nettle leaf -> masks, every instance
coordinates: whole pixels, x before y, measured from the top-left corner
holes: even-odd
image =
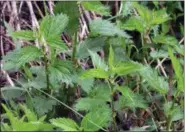
[[[42,20],[40,26],[40,31],[42,35],[43,35],[45,39],[52,38],[60,35],[61,31],[62,33],[66,27],[68,23],[68,19],[67,15],[60,13],[62,14],[60,14],[53,16],[45,16]]]
[[[166,13],[166,9],[160,9],[162,10],[152,11],[152,16],[151,14],[152,18],[152,19],[150,23],[152,24],[150,25],[156,25],[161,24],[169,20],[170,18],[168,14]]]
[[[93,35],[97,35],[110,36],[114,36],[118,35],[118,36],[126,38],[130,38],[130,36],[123,31],[121,30],[112,23],[109,21],[107,20],[97,19],[90,22],[90,27],[92,34]]]
[[[165,44],[169,46],[171,46],[180,54],[184,56],[184,51],[182,47],[181,46],[180,44],[179,46],[177,39],[175,37],[171,36],[167,36],[160,34],[162,35],[158,35],[152,39],[154,42],[154,43],[158,43]]]
[[[147,82],[151,87],[152,88],[156,91],[162,94],[166,94],[168,91],[168,83],[169,82],[165,81],[164,77],[158,75],[157,71],[153,69],[149,66],[146,66],[142,68],[139,73],[140,73],[140,74]]]
[[[122,9],[122,13],[123,17],[125,17],[132,14],[133,8],[132,3],[129,1],[122,1],[123,6]]]
[[[89,97],[85,98],[82,98],[78,99],[75,105],[74,104],[74,108],[78,111],[91,111],[106,105],[105,101],[100,99],[92,98],[87,98]]]
[[[183,92],[184,90],[184,77],[183,73],[184,75],[182,67],[180,63],[180,59],[177,59],[173,53],[173,52],[172,48],[168,47],[168,51],[170,58],[172,62],[173,68],[175,72],[176,77],[178,85],[177,87],[179,91]]]
[[[118,63],[113,67],[112,72],[117,74],[120,75],[125,75],[137,72],[141,70],[142,66],[141,64],[134,62],[130,62],[132,61],[128,62],[122,62]]]
[[[146,25],[147,27],[146,23],[141,17],[137,16],[133,16],[131,17],[123,24],[121,24],[121,28],[132,31],[135,30],[139,31],[140,32],[144,32],[146,29]]]
[[[63,13],[67,15],[69,18],[69,22],[67,27],[65,31],[66,31],[68,35],[72,36],[75,32],[77,32],[79,24],[79,20],[78,20],[80,16],[80,14],[77,2],[75,1],[63,1],[61,2],[57,2],[54,8],[54,13],[57,14]]]
[[[54,107],[57,103],[55,100],[46,98],[47,97],[41,96],[36,96],[32,98],[33,105],[35,110],[39,116],[42,116],[47,113],[53,109],[53,105]]]
[[[102,58],[96,53],[92,51],[88,50],[89,53],[91,57],[93,64],[94,67],[104,69],[106,70],[107,68],[107,66]]]
[[[116,89],[120,91],[122,94],[122,95],[119,100],[118,105],[119,103],[119,107],[123,108],[127,107],[134,108],[140,107],[138,108],[146,108],[147,106],[146,102],[143,98],[142,95],[140,95],[136,93],[133,92],[130,88],[126,87],[117,87]]]
[[[159,58],[163,58],[168,57],[168,53],[167,52],[163,50],[158,50],[160,51],[154,51],[150,52],[150,56],[155,59]]]
[[[21,49],[19,53],[17,62],[21,65],[22,65],[31,61],[33,61],[42,56],[42,54],[41,50],[34,46],[33,46],[29,45],[31,46],[26,46]]]
[[[22,30],[20,31],[16,31],[11,33],[11,36],[15,38],[26,40],[35,40],[37,37],[36,33],[34,31],[28,30]]]
[[[58,37],[52,37],[54,38],[47,39],[47,43],[54,49],[55,49],[60,52],[61,50],[61,52],[67,49],[67,48],[66,44],[62,41],[60,37],[56,36]]]
[[[58,84],[56,83],[64,82],[68,84],[72,84],[72,77],[71,79],[72,75],[73,67],[71,66],[73,66],[71,61],[63,60],[58,59],[50,66],[49,67],[50,79],[53,84]]]
[[[111,95],[110,90],[107,84],[103,83],[100,83],[92,89],[88,95],[90,97],[96,99],[102,100],[107,102],[108,100],[110,103],[111,99]]]
[[[89,93],[90,92],[92,88],[94,83],[94,79],[92,78],[86,78],[88,79],[83,79],[81,80],[80,78],[79,84],[83,90],[87,93]]]
[[[82,78],[80,79],[93,78],[98,78],[107,79],[109,77],[109,73],[103,69],[99,68],[93,68],[95,69],[90,69],[83,72],[80,77]]]
[[[76,123],[76,122],[71,119],[67,118],[57,118],[55,119],[50,119],[51,124],[52,124],[57,127],[60,128],[65,131],[79,131],[79,127]]]
[[[99,109],[98,109],[94,111],[90,112],[86,115],[85,116],[82,121],[81,123],[81,127],[82,127],[84,131],[97,131],[102,128],[99,127],[106,127],[108,126],[110,121],[111,121],[111,110],[106,108],[101,108]]]
[[[172,108],[172,102],[167,102],[169,103],[165,103],[163,107],[164,111],[164,113],[166,116],[167,117],[171,117],[171,121],[175,121],[183,119],[184,117],[183,109],[179,106],[176,104],[175,105],[175,106],[172,110],[171,106]]]
[[[96,52],[100,51],[105,44],[105,42],[104,38],[100,37],[95,37],[97,38],[89,38],[83,41],[77,45],[77,50],[76,57],[79,59],[83,59],[89,56],[89,54],[88,50],[90,50],[94,52]]]
[[[84,8],[84,9],[89,11],[93,11],[98,14],[108,16],[110,16],[110,8],[108,6],[104,6],[100,1],[84,1],[80,3]]]
[[[142,5],[137,3],[138,2],[134,2],[132,3],[133,5],[137,10],[139,14],[147,23],[147,24],[151,22],[150,21],[152,20],[152,14],[151,16],[152,13],[148,8]]]
[[[109,52],[108,63],[111,70],[112,70],[114,63],[114,52],[112,48],[112,46],[109,47]]]

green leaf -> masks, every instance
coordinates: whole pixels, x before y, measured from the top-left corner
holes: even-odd
[[[94,83],[94,79],[92,78],[86,78],[88,79],[83,79],[81,80],[80,78],[79,85],[81,85],[81,88],[87,93],[89,93],[90,92],[92,88]]]
[[[168,57],[168,53],[167,52],[163,50],[158,50],[160,51],[154,51],[150,52],[150,56],[155,59]]]
[[[118,36],[126,38],[130,38],[130,36],[125,33],[125,32],[121,30],[112,23],[107,20],[97,19],[90,22],[90,28],[93,35],[97,35],[108,36],[114,36],[118,35]]]
[[[140,32],[144,32],[146,30],[146,26],[147,26],[145,22],[142,18],[137,16],[132,16],[134,17],[130,17],[124,24],[121,24],[121,28],[132,31],[135,30],[136,30]]]
[[[90,51],[88,51],[91,57],[93,64],[94,67],[104,69],[105,69],[106,71],[107,67],[103,59],[98,55],[96,54],[98,53],[93,52],[89,50]]]
[[[122,63],[118,63],[113,67],[112,72],[117,74],[120,75],[125,75],[133,73],[140,71],[142,67],[139,63],[133,62],[120,62]]]
[[[47,42],[52,48],[57,50],[61,52],[67,49],[67,48],[66,44],[62,41],[60,37],[52,37],[54,38],[50,38],[46,40]]]
[[[92,69],[84,71],[81,75],[81,79],[92,78],[98,78],[107,79],[109,77],[109,73],[103,69],[97,68],[93,69]]]
[[[136,93],[133,92],[130,88],[126,87],[117,87],[116,89],[120,91],[122,94],[121,98],[120,96],[119,104],[120,106],[118,107],[125,108],[123,107],[138,108],[136,107],[142,108],[146,108],[147,106],[146,102],[143,98],[142,95],[140,95]]]
[[[108,61],[110,69],[112,70],[114,63],[114,52],[112,48],[112,46],[110,46],[109,49],[109,54]]]
[[[53,105],[54,106],[57,104],[56,101],[52,100],[54,99],[49,99],[43,96],[36,96],[32,98],[33,106],[39,116],[42,116],[47,113],[53,109]]]
[[[122,13],[123,17],[125,17],[132,14],[133,9],[132,2],[128,1],[121,1],[123,5],[122,9]]]
[[[41,50],[34,46],[29,45],[31,46],[26,46],[21,49],[19,53],[17,63],[20,63],[18,64],[22,65],[31,61],[33,61],[42,56],[42,54]]]
[[[166,13],[166,9],[160,9],[162,10],[153,11],[151,17],[152,15],[152,19],[150,23],[152,24],[150,25],[156,25],[161,24],[169,20],[170,18],[168,14]]]
[[[111,121],[111,110],[106,108],[107,109],[103,108],[99,108],[101,109],[98,109],[87,114],[83,119],[81,123],[81,127],[85,130],[83,131],[97,131],[101,128],[99,127],[107,127],[109,122]]]
[[[80,3],[84,8],[84,9],[89,11],[93,11],[98,14],[108,16],[110,15],[110,11],[109,7],[105,6],[99,1],[84,1]]]
[[[51,124],[53,124],[55,126],[60,128],[65,131],[79,131],[79,126],[76,124],[77,123],[72,120],[68,118],[57,118],[55,119],[50,119]]]
[[[60,14],[53,16],[45,16],[42,20],[40,26],[40,32],[42,36],[44,36],[45,39],[48,40],[52,38],[56,38],[58,36],[63,32],[66,27],[68,23],[68,19],[67,15],[60,13],[62,14]]]
[[[179,108],[181,107],[176,104],[175,105],[173,109],[171,108],[172,106],[172,102],[167,102],[169,103],[165,103],[163,109],[164,107],[164,113],[166,116],[167,117],[171,117],[171,121],[175,121],[180,120],[184,118],[184,116],[182,108]]]
[[[33,121],[37,121],[37,115],[26,107],[26,105],[20,105],[20,106],[24,112],[26,117],[27,117],[28,121],[28,122]]]
[[[15,38],[27,40],[35,40],[37,37],[36,33],[34,31],[28,30],[22,30],[20,31],[16,31],[11,33],[11,36]]]
[[[165,95],[168,91],[168,81],[167,83],[163,77],[158,75],[157,71],[153,69],[149,66],[145,66],[145,68],[144,66],[140,72],[139,71],[140,75],[144,78],[142,79],[145,79],[151,87],[152,88],[156,91],[160,93]]]
[[[166,45],[174,46],[178,44],[178,42],[175,37],[170,36],[166,36],[161,34],[159,35],[158,35],[152,39],[154,42],[155,43],[168,44]]]
[[[180,92],[184,92],[184,75],[182,67],[180,63],[180,60],[178,59],[174,56],[172,48],[168,47],[168,51],[170,58],[172,62],[173,68],[174,69],[177,81],[177,88]]]
[[[77,46],[77,52],[76,57],[79,59],[83,59],[89,56],[90,56],[88,50],[90,50],[94,52],[96,52],[100,51],[105,44],[105,40],[104,39],[100,37],[95,37],[97,38],[89,38],[83,41],[79,44]]]
[[[54,12],[55,14],[62,13],[66,14],[69,18],[69,23],[65,31],[67,31],[67,33],[70,37],[71,36],[76,32],[77,32],[79,24],[79,20],[78,20],[80,16],[80,14],[78,6],[76,1],[59,1],[61,2],[57,2],[54,8]]]
[[[88,98],[82,98],[78,99],[75,105],[74,104],[74,108],[78,111],[90,111],[94,110],[98,108],[106,105],[106,102],[103,100],[94,98],[90,98],[86,97]]]

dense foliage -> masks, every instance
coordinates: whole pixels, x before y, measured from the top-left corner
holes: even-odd
[[[13,79],[13,85],[7,84],[1,87],[1,96],[5,103],[1,103],[3,110],[1,114],[1,131],[43,131],[47,130],[52,131],[119,131],[123,130],[140,131],[171,131],[183,130],[182,123],[184,111],[184,73],[183,69],[184,63],[184,51],[183,46],[184,32],[184,21],[180,19],[184,16],[183,2],[135,2],[123,1],[117,3],[119,8],[113,15],[111,2],[98,2],[80,1],[78,2],[56,2],[53,13],[48,12],[46,2],[44,5],[45,16],[39,20],[38,28],[31,29],[25,28],[21,30],[15,30],[5,20],[6,33],[16,45],[12,51],[8,51],[2,58],[2,70],[10,74],[13,73],[17,75],[16,79]],[[89,34],[81,39],[79,36],[79,17],[88,11],[97,15],[94,19],[89,21],[86,26],[89,28]],[[172,24],[177,24],[174,28]],[[78,9],[83,9],[82,12]]]

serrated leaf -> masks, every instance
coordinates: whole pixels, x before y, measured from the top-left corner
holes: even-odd
[[[184,92],[184,76],[183,73],[184,75],[182,67],[180,63],[180,60],[178,59],[174,56],[172,48],[168,47],[168,51],[170,58],[172,62],[173,68],[174,69],[177,81],[177,89],[182,92]]]
[[[142,96],[143,95],[140,95],[136,93],[133,92],[130,88],[126,87],[117,87],[116,89],[120,91],[122,94],[121,98],[120,96],[119,104],[120,106],[118,107],[125,108],[123,107],[138,108],[136,107],[142,108],[146,108],[147,106],[146,102],[145,101]]]
[[[167,52],[163,50],[158,50],[160,51],[154,51],[150,52],[150,56],[155,59],[159,58],[163,58],[168,57],[168,53]]]
[[[107,20],[97,19],[90,22],[90,28],[93,35],[97,35],[110,36],[115,36],[117,35],[124,38],[130,38],[130,36],[123,31],[121,30],[112,23]]]
[[[29,45],[31,46],[26,46],[24,47],[20,50],[17,62],[21,65],[22,65],[29,62],[34,60],[42,56],[42,54],[41,50],[34,46],[33,46]]]
[[[114,52],[111,46],[109,48],[109,52],[108,63],[111,70],[112,70],[114,63]]]
[[[130,1],[122,1],[123,7],[122,6],[122,11],[123,17],[125,17],[132,14],[133,8],[133,7]]]
[[[67,15],[60,13],[62,14],[60,14],[53,16],[45,16],[42,20],[40,26],[40,32],[45,39],[47,40],[47,39],[49,40],[51,38],[55,38],[55,37],[60,35],[60,33],[62,33],[66,27],[68,23],[68,19]]]
[[[140,75],[144,78],[142,79],[145,79],[150,86],[152,88],[156,91],[160,93],[165,95],[168,91],[168,81],[167,83],[163,77],[158,75],[157,71],[148,66],[145,67],[144,66],[140,72],[139,71]]]
[[[144,32],[146,30],[146,26],[147,26],[145,22],[142,18],[137,16],[132,16],[134,17],[130,17],[125,23],[121,25],[121,28],[128,30],[132,30],[130,31],[136,30],[140,32]]]
[[[46,40],[49,45],[53,48],[61,52],[67,49],[67,48],[66,44],[62,41],[60,37],[52,37],[54,38],[50,38]]]
[[[98,54],[89,50],[88,51],[91,57],[93,64],[94,67],[103,69],[107,69],[107,67],[103,59],[98,55],[96,55]]]
[[[57,118],[55,119],[50,119],[51,124],[53,124],[55,126],[60,128],[65,131],[79,131],[79,127],[76,123],[76,122],[71,119],[67,118]]]
[[[87,70],[82,73],[80,77],[82,78],[80,79],[93,78],[98,78],[107,79],[109,77],[109,73],[103,69],[97,68],[93,69]]]
[[[172,102],[167,102],[169,103],[165,103],[163,107],[164,111],[164,115],[165,113],[166,117],[170,117],[171,119],[171,121],[175,121],[180,120],[184,118],[184,114],[183,113],[182,108],[179,108],[181,107],[176,104],[175,103],[175,108],[174,106],[172,110],[171,106],[172,108]]]
[[[92,78],[88,78],[86,79],[80,80],[79,85],[81,85],[81,88],[87,93],[89,93],[90,92],[92,88],[94,83],[94,79]]]
[[[15,38],[27,40],[35,40],[37,37],[35,32],[30,30],[23,30],[19,31],[16,31],[11,33],[11,36]]]
[[[117,64],[113,67],[112,72],[117,74],[120,75],[125,75],[133,73],[140,71],[142,67],[139,63],[133,62],[122,62]]]
[[[158,35],[152,39],[155,43],[158,43],[165,44],[173,46],[177,44],[178,44],[178,42],[175,37],[162,35]]]
[[[100,51],[105,44],[105,43],[104,39],[100,37],[95,37],[97,38],[89,38],[83,41],[77,45],[77,52],[76,56],[78,59],[82,59],[88,57],[89,55],[88,49],[89,50],[90,50],[94,52],[96,52]]]
[[[104,101],[100,99],[92,98],[87,98],[89,97],[85,98],[82,98],[78,99],[75,105],[74,104],[74,108],[78,111],[89,111],[94,109],[94,110],[102,106],[105,106],[106,105],[105,101]]]
[[[90,11],[94,11],[94,12],[99,14],[102,15],[109,16],[110,15],[110,11],[109,7],[105,6],[99,1],[84,1],[80,3],[85,9],[86,10]]]
[[[55,101],[51,99],[49,99],[43,96],[36,96],[32,98],[32,102],[34,107],[36,111],[39,116],[42,116],[47,113],[53,109],[53,105],[54,106],[57,104],[56,101]]]
[[[79,20],[78,19],[80,16],[80,14],[77,3],[76,1],[63,1],[61,2],[57,2],[54,8],[54,12],[55,14],[62,13],[66,14],[69,18],[69,23],[65,31],[67,31],[67,34],[71,36],[76,32],[77,32],[79,24]]]
[[[109,122],[111,121],[111,110],[106,108],[107,109],[103,108],[99,108],[101,109],[98,109],[87,114],[83,119],[81,123],[81,127],[85,130],[83,131],[99,131],[97,130],[101,129],[101,127],[107,127]]]

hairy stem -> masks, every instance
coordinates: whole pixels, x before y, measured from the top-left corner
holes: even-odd
[[[115,112],[114,103],[113,96],[114,90],[113,89],[110,85],[110,84],[109,80],[107,80],[109,88],[110,88],[111,96],[111,105],[112,113],[113,127],[113,131],[116,132],[117,130],[117,126],[115,116]]]
[[[46,80],[47,90],[49,91],[50,90],[49,85],[50,85],[49,74],[48,65],[48,61],[46,53],[44,53],[44,57],[45,69]]]
[[[73,47],[72,56],[72,60],[76,66],[76,52],[77,38],[77,33],[74,34],[73,43]]]

